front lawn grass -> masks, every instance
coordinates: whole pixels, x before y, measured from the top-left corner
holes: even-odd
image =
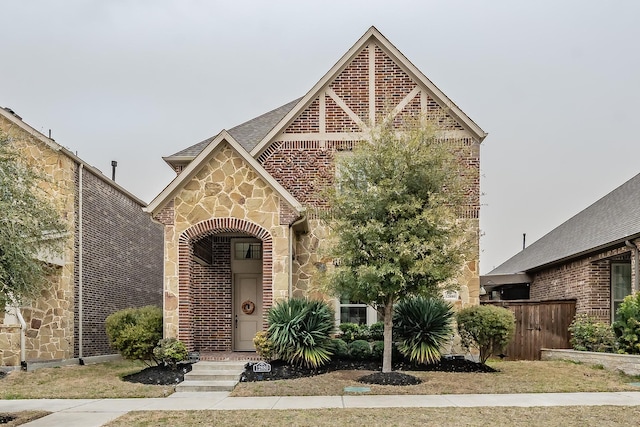
[[[364,385],[371,388],[370,394],[460,394],[566,392],[640,391],[638,387],[627,384],[637,379],[591,366],[559,361],[490,361],[490,365],[501,372],[494,373],[409,372],[423,379],[423,384],[411,386],[390,386]],[[121,380],[122,376],[142,370],[145,364],[123,360],[92,365],[45,368],[30,372],[15,371],[0,380],[0,399],[79,398],[109,398],[162,397],[173,393],[174,386],[148,385],[129,383]],[[364,386],[356,379],[372,372],[351,370],[334,372],[312,377],[287,380],[240,383],[232,393],[234,396],[343,395],[346,386]]]
[[[30,399],[53,398],[125,398],[162,397],[173,393],[175,386],[147,385],[139,384],[122,381],[121,377],[141,370],[147,367],[142,362],[122,360],[82,366],[76,365],[51,368],[44,368],[29,372],[21,371],[13,371],[0,380],[0,399]]]
[[[108,423],[107,427],[175,426],[187,427],[206,426],[246,426],[257,427],[288,426],[380,426],[388,427],[397,426],[474,426],[481,427],[494,426],[535,427],[560,426],[595,426],[602,427],[625,426],[636,426],[640,415],[640,407],[604,406],[592,406],[588,407],[552,407],[516,408],[512,407],[472,408],[418,408],[334,409],[276,410],[202,411],[187,411],[165,412],[150,411],[132,412]]]
[[[231,396],[345,395],[344,387],[363,386],[370,387],[371,391],[366,394],[471,394],[565,392],[591,392],[640,391],[638,387],[628,385],[636,379],[625,375],[585,365],[561,361],[504,361],[490,360],[488,364],[500,372],[494,373],[457,373],[412,371],[407,373],[423,379],[423,384],[408,386],[383,386],[357,383],[357,379],[372,371],[336,371],[317,376],[297,379],[239,383]]]

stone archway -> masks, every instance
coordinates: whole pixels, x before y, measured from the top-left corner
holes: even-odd
[[[200,349],[201,339],[196,337],[194,326],[197,320],[194,316],[194,306],[197,302],[198,295],[194,295],[193,276],[193,242],[206,237],[220,235],[224,236],[235,235],[251,236],[262,241],[262,306],[265,313],[273,304],[273,240],[269,231],[257,224],[246,220],[235,218],[213,218],[198,223],[190,227],[180,235],[178,251],[178,289],[179,293],[178,312],[178,337],[191,350]],[[221,322],[216,333],[220,338],[220,344],[212,350],[221,351],[227,351],[231,349],[231,316],[223,317],[231,313],[230,309],[218,314]],[[228,290],[229,294],[229,305],[231,288],[229,284]],[[263,318],[263,327],[266,327],[266,322]]]

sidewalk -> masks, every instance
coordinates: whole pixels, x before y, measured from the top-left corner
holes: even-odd
[[[229,397],[229,392],[191,393],[184,392],[173,394],[166,398],[108,399],[49,399],[27,400],[0,400],[0,412],[12,412],[28,410],[46,410],[54,413],[23,425],[27,427],[98,427],[130,411],[217,410],[342,408],[431,407],[500,407],[589,406],[607,405],[624,406],[640,406],[640,392],[572,393],[489,394],[471,395],[357,395],[335,396]]]

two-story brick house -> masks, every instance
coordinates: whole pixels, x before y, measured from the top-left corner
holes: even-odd
[[[151,219],[143,210],[145,203],[57,142],[34,129],[8,108],[0,108],[0,130],[9,137],[12,149],[19,153],[21,161],[41,172],[47,178],[41,184],[67,226],[68,232],[63,251],[42,259],[56,268],[39,298],[22,307],[9,307],[7,313],[0,312],[0,367],[31,367],[43,362],[62,363],[75,363],[117,353],[109,347],[104,324],[107,315],[127,307],[162,304],[162,226]]]
[[[454,145],[473,182],[467,190],[468,202],[461,210],[472,236],[472,257],[460,275],[459,305],[479,302],[478,245],[479,187],[479,145],[486,134],[450,100],[390,42],[372,26],[305,96],[165,158],[178,175],[149,205],[147,210],[165,226],[164,306],[165,335],[181,338],[191,350],[205,351],[253,350],[252,338],[264,325],[264,313],[276,300],[292,297],[323,297],[316,281],[317,272],[325,270],[332,261],[326,257],[327,229],[318,218],[316,210],[326,208],[320,190],[332,184],[335,175],[334,158],[366,138],[368,130],[383,118],[399,123],[406,119],[433,113],[442,115],[442,138]],[[339,312],[345,318],[370,323],[375,320],[366,306],[350,301],[335,301]]]

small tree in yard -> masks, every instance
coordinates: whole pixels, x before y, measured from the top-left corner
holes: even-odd
[[[163,329],[162,320],[163,318],[162,309],[155,306],[144,306],[146,307],[124,309],[113,313],[107,317],[105,323],[106,331],[111,347],[118,351],[123,357],[127,359],[158,362],[154,354],[154,349],[162,338]]]
[[[327,198],[331,208],[327,221],[332,229],[335,240],[331,251],[338,264],[328,281],[334,293],[375,306],[384,318],[384,337],[383,372],[391,372],[392,336],[394,304],[409,295],[435,296],[441,285],[449,281],[458,274],[464,260],[464,224],[458,220],[457,208],[463,200],[464,175],[460,171],[460,162],[450,146],[437,138],[437,129],[428,124],[411,127],[399,132],[388,122],[372,131],[369,140],[356,144],[352,155],[342,156],[337,159],[336,185]]]
[[[62,250],[67,228],[60,215],[39,185],[47,179],[35,169],[19,161],[18,153],[11,148],[11,139],[0,130],[0,312],[8,304],[22,304],[26,300],[37,297],[45,283],[45,279],[52,267],[37,259],[41,254],[56,253]]]
[[[485,363],[490,356],[502,350],[511,340],[515,331],[515,318],[513,313],[509,310],[505,308],[487,305],[470,307],[460,310],[456,315],[456,319],[461,340],[463,346],[467,348],[473,347],[479,349],[480,363]]]

